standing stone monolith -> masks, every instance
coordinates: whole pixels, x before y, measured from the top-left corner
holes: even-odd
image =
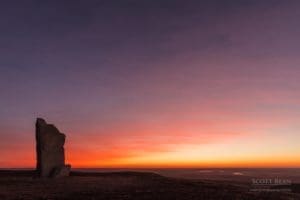
[[[64,151],[65,135],[58,130],[55,126],[51,124],[47,124],[45,120],[37,117],[36,126],[36,143],[37,163],[36,167],[37,173],[39,177],[61,177],[69,175],[71,166],[69,165],[65,165],[65,155]]]

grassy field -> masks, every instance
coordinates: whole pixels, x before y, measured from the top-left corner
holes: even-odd
[[[269,200],[284,199],[295,200],[300,199],[299,185],[292,185],[292,192],[251,192],[249,184],[228,181],[204,180],[193,180],[178,178],[165,177],[155,173],[145,172],[104,172],[102,173],[72,172],[70,177],[55,179],[42,179],[34,178],[34,171],[3,171],[0,171],[0,200],[13,199],[36,199],[43,200],[66,199],[75,200],[118,199],[123,200],[127,199],[140,200],[157,199],[162,200],[166,199],[171,200],[177,199],[188,200],[194,199],[201,200],[223,200],[271,199]]]

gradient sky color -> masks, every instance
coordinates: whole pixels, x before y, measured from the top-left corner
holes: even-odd
[[[0,167],[35,167],[34,125],[36,117],[42,117],[54,124],[67,135],[66,151],[67,161],[75,167],[300,167],[300,25],[300,0],[228,0],[224,1],[176,0],[120,0],[108,1],[84,0],[4,1],[0,3]]]

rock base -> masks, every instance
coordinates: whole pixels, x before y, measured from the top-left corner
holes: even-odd
[[[52,178],[56,178],[65,177],[69,176],[71,169],[71,165],[63,165],[65,166],[57,167],[55,168],[52,173],[50,177]]]

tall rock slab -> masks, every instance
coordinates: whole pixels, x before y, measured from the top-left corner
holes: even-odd
[[[51,124],[47,124],[45,120],[37,117],[36,126],[36,143],[37,163],[36,167],[37,173],[39,177],[55,177],[68,176],[70,171],[70,165],[65,165],[65,160],[64,145],[66,136],[58,130],[55,126]],[[63,173],[59,172],[63,169]]]

